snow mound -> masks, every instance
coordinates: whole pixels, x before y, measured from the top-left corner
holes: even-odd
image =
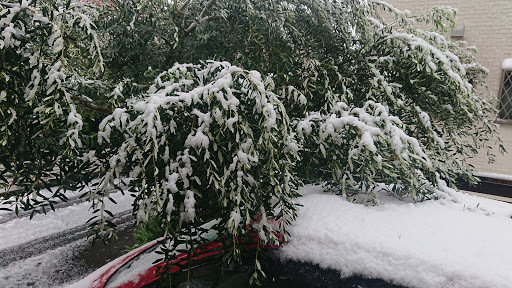
[[[430,201],[419,203],[400,202],[388,197],[379,197],[384,202],[377,206],[371,207],[351,203],[338,196],[320,192],[319,186],[306,186],[302,192],[300,215],[290,228],[291,235],[289,244],[282,249],[280,257],[318,264],[323,268],[331,268],[339,271],[344,276],[359,274],[372,278],[378,278],[410,287],[512,287],[512,250],[510,246],[512,239],[512,205],[460,193],[459,203],[453,203]]]
[[[512,70],[512,58],[509,58],[505,59],[502,63],[502,69],[505,70]]]

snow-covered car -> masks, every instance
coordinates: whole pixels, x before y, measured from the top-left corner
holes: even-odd
[[[159,239],[148,243],[110,262],[79,282],[71,286],[74,287],[87,287],[92,288],[115,287],[121,288],[154,287],[159,283],[160,276],[157,273],[158,268],[163,263],[152,264],[156,260],[163,257],[161,254],[156,253],[160,248]],[[196,250],[196,255],[192,260],[199,263],[205,260],[211,261],[214,256],[222,253],[220,242],[213,241],[206,244],[203,248]],[[172,264],[185,263],[187,256],[187,252],[178,255]],[[170,273],[178,273],[180,269],[179,266],[174,266]]]
[[[263,282],[263,287],[281,288],[288,287],[349,287],[372,288],[382,287],[395,288],[404,287],[389,283],[379,279],[371,279],[359,276],[355,276],[343,279],[338,272],[331,269],[321,268],[317,265],[292,260],[282,261],[276,253],[280,246],[264,246],[260,254],[266,266],[267,277]],[[157,252],[159,245],[157,239],[124,255],[109,263],[71,287],[106,288],[167,288],[170,284],[163,284],[160,280],[157,270],[161,263],[153,264],[154,260],[162,257]],[[222,271],[216,256],[222,253],[220,242],[211,241],[202,248],[197,250],[190,263],[192,277],[189,281],[187,271],[181,271],[178,265],[172,268],[174,287],[188,287],[203,288],[210,288],[217,287],[232,288],[249,287],[248,267],[240,266]],[[173,263],[186,264],[187,253],[181,253]],[[253,250],[256,246],[248,246]]]
[[[264,252],[270,266],[267,273],[268,287],[420,287],[439,288],[444,287],[457,288],[512,287],[512,251],[509,247],[512,236],[512,205],[448,190],[446,195],[439,194],[440,200],[416,203],[406,199],[401,201],[380,190],[378,206],[368,206],[356,204],[331,193],[326,193],[321,186],[308,185],[300,191],[303,196],[298,200],[302,206],[297,220],[289,227],[290,241],[278,248]],[[152,242],[113,261],[74,285],[72,287],[160,287],[154,276],[154,266],[156,242]],[[192,271],[196,279],[203,281],[189,287],[244,287],[249,279],[236,271],[227,279],[219,283],[217,266],[211,264],[219,245],[212,241],[202,250]],[[183,287],[177,280],[176,287]]]
[[[121,256],[100,268],[87,277],[77,283],[73,284],[72,287],[102,288],[127,288],[170,287],[167,285],[160,286],[160,275],[157,273],[164,262],[158,260],[162,258],[162,254],[159,254],[161,244],[164,239],[162,238],[150,242]],[[208,239],[216,239],[207,243],[202,247],[195,249],[192,258],[188,260],[187,252],[178,254],[172,262],[173,265],[170,271],[173,275],[173,279],[177,278],[176,282],[179,287],[180,280],[180,276],[183,272],[180,267],[187,266],[196,274],[204,275],[207,271],[208,285],[201,285],[197,287],[214,287],[212,285],[221,280],[218,276],[220,271],[218,266],[219,258],[215,256],[223,254],[222,243],[217,241],[215,231],[210,230],[205,236]],[[282,243],[283,239],[282,235],[276,234],[280,244],[276,245],[242,244],[243,249],[251,251],[260,248],[264,251],[278,249]],[[202,227],[208,229],[216,221],[212,221]],[[176,249],[181,251],[186,247],[183,245],[179,245]],[[253,244],[258,242],[258,237],[254,235]],[[232,273],[238,274],[241,267]],[[248,278],[243,281],[248,284]]]

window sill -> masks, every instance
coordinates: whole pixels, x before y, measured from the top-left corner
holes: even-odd
[[[512,119],[501,119],[496,117],[494,121],[495,123],[500,124],[512,124]]]

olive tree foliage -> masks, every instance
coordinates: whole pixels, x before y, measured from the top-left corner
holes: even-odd
[[[226,260],[239,259],[241,238],[257,235],[260,243],[276,243],[275,230],[286,236],[286,226],[296,215],[296,189],[304,182],[323,182],[348,200],[376,203],[375,189],[387,189],[392,195],[420,200],[451,197],[456,178],[476,181],[466,160],[486,147],[497,131],[491,120],[495,110],[481,93],[486,70],[475,61],[474,48],[464,43],[451,43],[441,35],[453,24],[455,9],[439,7],[417,17],[379,0],[199,1],[157,1],[141,0],[96,2],[24,0],[0,2],[0,126],[0,183],[8,189],[1,201],[16,210],[46,211],[56,198],[66,199],[65,190],[87,187],[83,196],[91,202],[95,216],[89,220],[97,235],[111,236],[114,226],[105,204],[116,189],[134,197],[133,214],[142,223],[155,216],[163,219],[167,239],[174,239],[164,254],[169,258],[179,243],[194,246],[201,242],[202,225],[215,220],[215,227],[225,246]],[[278,228],[270,225],[269,219],[279,220]],[[49,194],[40,190],[56,187]]]
[[[422,16],[413,16],[382,1],[209,1],[175,9],[169,8],[179,20],[185,14],[192,15],[193,22],[177,21],[173,31],[178,31],[174,41],[154,41],[172,43],[164,53],[171,61],[196,63],[205,59],[219,59],[272,76],[301,144],[301,164],[296,169],[305,181],[327,181],[343,195],[365,196],[360,201],[376,201],[372,190],[378,188],[377,183],[391,184],[389,193],[420,200],[447,196],[438,189],[447,183],[454,188],[455,179],[462,178],[470,182],[476,181],[467,162],[478,150],[490,149],[486,143],[494,137],[496,126],[491,120],[495,112],[492,105],[479,95],[487,71],[474,60],[474,48],[461,43],[450,43],[441,34],[451,28],[456,11],[448,7],[437,7]],[[195,29],[193,37],[185,37],[191,26]],[[431,29],[418,29],[418,23]],[[339,118],[336,125],[331,121],[332,117]],[[494,156],[489,152],[491,162]]]
[[[453,187],[455,178],[461,177],[471,182],[475,180],[466,161],[482,148],[495,132],[496,126],[491,119],[495,112],[491,104],[478,95],[477,89],[486,73],[472,55],[472,47],[451,43],[440,34],[452,26],[456,10],[446,7],[438,7],[419,17],[415,17],[382,1],[267,1],[261,2],[232,1],[222,8],[236,13],[229,14],[222,30],[213,23],[207,23],[204,28],[203,43],[199,43],[201,54],[224,59],[242,66],[272,74],[304,148],[301,152],[302,166],[313,171],[300,171],[302,176],[314,181],[327,179],[342,195],[355,195],[354,200],[375,201],[374,189],[378,188],[377,183],[387,183],[390,193],[420,200],[448,196],[439,188],[446,187],[446,180]],[[418,24],[433,27],[429,30],[418,29]]]
[[[169,257],[175,247],[183,242],[192,247],[197,245],[197,235],[207,231],[195,230],[215,219],[216,223],[214,227],[224,239],[226,259],[240,259],[241,248],[236,240],[255,235],[264,244],[278,245],[277,231],[286,236],[285,226],[296,217],[296,209],[293,201],[299,181],[294,174],[293,165],[297,159],[298,145],[294,137],[285,108],[274,93],[272,79],[265,79],[257,71],[248,71],[224,62],[212,61],[202,65],[178,64],[160,74],[144,95],[129,99],[126,108],[118,108],[100,124],[98,138],[100,142],[120,141],[120,145],[108,148],[109,156],[105,175],[101,177],[98,188],[88,196],[99,209],[103,209],[111,191],[126,176],[130,176],[129,189],[135,198],[133,209],[138,221],[146,222],[153,216],[157,215],[163,219],[166,236],[175,240],[172,247],[165,250]],[[101,229],[106,217],[101,210],[96,221]],[[279,219],[279,226],[271,225],[273,219]]]
[[[14,204],[15,209],[32,209],[45,211],[49,205],[53,209],[54,198],[66,199],[64,191],[70,188],[77,188],[83,180],[90,181],[88,174],[90,167],[83,164],[77,156],[82,146],[82,119],[76,104],[81,102],[88,103],[87,98],[76,94],[76,89],[85,84],[88,77],[102,72],[104,68],[100,44],[90,16],[94,11],[70,2],[60,4],[60,8],[56,2],[33,3],[26,0],[19,3],[2,3],[0,14],[1,37],[0,42],[0,91],[1,122],[0,135],[0,181],[7,191],[16,190]],[[59,186],[50,196],[39,193],[42,187]]]

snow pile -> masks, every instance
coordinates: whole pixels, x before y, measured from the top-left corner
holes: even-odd
[[[330,268],[339,271],[342,276],[361,275],[371,278],[378,278],[408,287],[434,288],[439,287],[509,287],[512,282],[512,250],[508,249],[512,237],[512,205],[496,201],[460,193],[457,198],[458,203],[445,201],[429,201],[418,203],[403,201],[379,192],[380,205],[374,206],[367,206],[351,203],[338,196],[325,193],[322,187],[309,185],[300,191],[303,196],[299,202],[304,206],[300,209],[299,218],[290,226],[291,241],[282,248],[280,254],[283,259],[291,259],[318,264],[323,268]],[[121,284],[134,279],[149,268],[158,255],[153,251],[145,254],[138,260],[137,265],[132,265],[123,271],[112,283]],[[120,266],[118,258],[84,279],[72,285],[72,287],[85,287],[110,267],[114,265]]]
[[[379,278],[409,287],[510,287],[512,280],[512,252],[510,245],[512,238],[512,206],[508,204],[463,194],[458,199],[460,203],[445,203],[430,201],[415,204],[399,201],[390,197],[379,197],[384,202],[377,206],[365,206],[351,203],[338,196],[323,193],[320,186],[306,186],[302,192],[304,197],[299,200],[302,205],[297,221],[290,226],[291,240],[282,250],[281,254],[284,259],[293,259],[318,264],[323,268],[330,268],[340,271],[343,276],[358,274],[373,278]]]
[[[509,58],[505,59],[502,63],[502,69],[505,70],[512,70],[512,58]]]

